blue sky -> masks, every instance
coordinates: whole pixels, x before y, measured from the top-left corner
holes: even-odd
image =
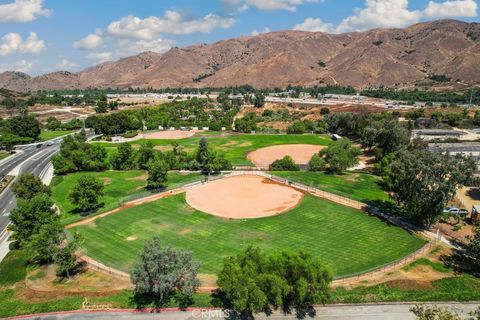
[[[253,35],[263,32],[292,29],[336,33],[365,30],[377,27],[404,27],[418,22],[446,18],[452,18],[472,22],[478,22],[478,0],[195,0],[0,0],[0,72],[7,70],[23,71],[33,75],[60,70],[77,71],[83,68],[103,61],[114,60],[149,50],[163,53],[173,46],[182,46],[201,43],[209,43],[228,38]]]

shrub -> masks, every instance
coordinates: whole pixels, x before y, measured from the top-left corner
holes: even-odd
[[[270,166],[270,170],[273,171],[299,171],[300,169],[299,167],[290,156],[285,156],[284,158],[274,161]]]
[[[312,171],[321,171],[325,170],[326,166],[326,161],[318,154],[314,154],[309,162],[309,170]]]

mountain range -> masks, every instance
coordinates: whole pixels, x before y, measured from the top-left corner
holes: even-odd
[[[164,53],[146,52],[112,62],[102,63],[76,73],[61,71],[32,77],[24,73],[8,71],[0,74],[0,88],[21,91],[118,87],[162,88],[169,87],[222,87],[248,84],[260,88],[285,87],[289,85],[300,85],[311,86],[327,84],[351,85],[358,88],[386,86],[407,86],[431,79],[443,82],[461,83],[468,86],[480,84],[480,23],[469,23],[453,20],[440,20],[412,25],[404,29],[375,29],[363,32],[339,34],[329,34],[320,32],[280,31],[225,40],[210,44],[200,44],[181,48],[175,47]]]

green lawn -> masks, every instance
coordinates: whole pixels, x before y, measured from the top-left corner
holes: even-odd
[[[381,179],[372,175],[360,173],[351,173],[347,172],[341,175],[336,175],[326,174],[322,172],[312,172],[300,171],[298,172],[273,172],[273,174],[286,179],[329,192],[355,200],[365,202],[375,200],[389,200],[389,195],[381,188]]]
[[[10,156],[11,154],[12,153],[1,151],[0,152],[0,160],[4,159]]]
[[[47,130],[42,130],[40,136],[40,138],[43,142],[44,141],[52,139],[75,132],[74,130],[68,131],[70,130],[57,130],[53,131]]]
[[[103,181],[105,186],[104,195],[101,199],[102,206],[95,211],[94,214],[102,213],[113,209],[117,207],[123,202],[136,198],[152,194],[145,189],[147,175],[145,171],[135,170],[131,171],[113,171],[82,173],[76,173],[64,176],[56,176],[52,182],[52,198],[61,210],[63,224],[68,224],[82,219],[84,215],[75,212],[75,209],[68,199],[68,193],[73,187],[80,176],[85,175],[90,175],[98,178]],[[202,178],[201,174],[193,173],[189,174],[169,173],[167,188],[173,188]]]
[[[184,200],[184,194],[182,194],[126,210],[119,214],[109,216],[96,220],[95,226],[89,225],[76,228],[84,237],[84,247],[88,255],[110,266],[127,271],[131,268],[145,242],[154,235],[159,235],[165,244],[170,244],[176,247],[192,250],[194,254],[202,263],[201,272],[214,274],[220,270],[223,257],[236,253],[249,245],[256,245],[268,250],[281,249],[304,250],[321,258],[332,270],[337,277],[364,271],[401,258],[422,246],[424,241],[400,228],[392,226],[362,212],[311,196],[306,196],[300,205],[288,213],[276,217],[248,220],[225,220],[188,208]],[[137,237],[136,241],[128,241],[127,237]]]
[[[257,134],[253,135],[249,134],[225,134],[212,134],[206,135],[211,146],[220,152],[224,153],[226,158],[231,161],[233,165],[252,165],[252,163],[246,159],[248,153],[259,148],[275,145],[288,144],[304,144],[327,145],[332,141],[328,136],[312,135],[288,135],[284,134],[276,135]],[[188,151],[193,151],[197,148],[201,135],[178,140],[149,140],[156,146],[170,146],[174,141],[182,146]],[[108,148],[111,152],[116,148],[116,144],[98,142],[102,145]],[[140,140],[130,143],[133,145],[139,145],[145,140]]]

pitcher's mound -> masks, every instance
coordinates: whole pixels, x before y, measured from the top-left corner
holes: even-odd
[[[324,146],[304,144],[287,144],[285,145],[279,145],[261,148],[249,153],[247,156],[248,159],[258,167],[264,168],[268,167],[271,163],[284,157],[288,155],[293,159],[296,164],[303,165],[308,164],[308,163],[313,155],[326,147]]]
[[[186,201],[192,207],[200,211],[221,217],[233,219],[256,218],[272,216],[288,211],[295,207],[304,198],[302,193],[290,187],[279,184],[263,177],[251,175],[243,175],[222,179],[186,190]]]

